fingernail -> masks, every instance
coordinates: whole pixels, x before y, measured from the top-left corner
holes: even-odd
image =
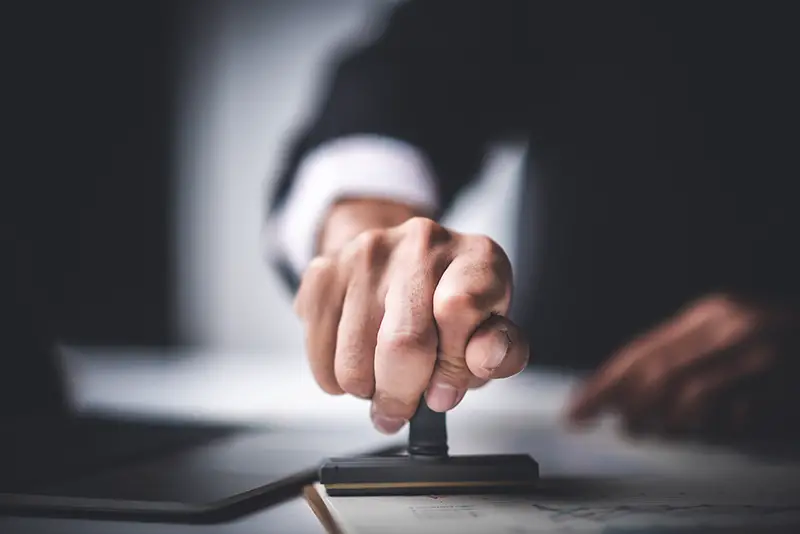
[[[404,426],[405,420],[398,418],[387,417],[379,415],[373,415],[372,420],[375,427],[381,432],[385,434],[395,434]]]
[[[496,370],[502,363],[507,353],[511,341],[507,331],[503,330],[497,330],[495,336],[497,340],[492,351],[487,356],[482,365],[482,368],[490,373]]]
[[[457,389],[449,384],[438,382],[434,382],[428,389],[426,397],[426,401],[430,409],[437,412],[444,412],[453,408],[458,400],[459,393]]]

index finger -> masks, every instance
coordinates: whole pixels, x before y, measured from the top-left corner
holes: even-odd
[[[375,354],[375,393],[373,397],[372,416],[374,424],[385,432],[392,433],[400,429],[413,415],[420,399],[431,378],[437,356],[438,336],[433,315],[433,296],[436,285],[449,260],[442,254],[431,254],[424,235],[419,242],[410,241],[406,249],[398,252],[406,255],[395,266],[391,275],[385,300],[385,311],[378,333]]]

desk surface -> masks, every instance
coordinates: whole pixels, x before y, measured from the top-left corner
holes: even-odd
[[[315,387],[301,357],[271,358],[256,354],[228,354],[194,353],[172,354],[165,360],[143,352],[118,353],[105,358],[102,351],[68,353],[65,363],[73,386],[76,406],[85,410],[112,410],[159,416],[189,416],[217,420],[238,420],[258,423],[350,425],[359,434],[369,427],[366,402],[355,399],[326,396]],[[630,442],[621,440],[609,425],[602,425],[588,434],[570,433],[560,423],[559,412],[573,382],[570,378],[549,374],[527,373],[470,393],[449,418],[450,441],[453,454],[505,452],[526,452],[540,460],[542,475],[621,476],[636,474],[665,474],[706,478],[717,473],[764,473],[800,469],[794,464],[771,465],[759,459],[706,447],[678,447],[656,442]],[[297,499],[222,525],[197,526],[19,518],[0,518],[0,533],[61,533],[185,533],[210,531],[222,533],[257,532],[311,534],[324,532],[304,501]]]

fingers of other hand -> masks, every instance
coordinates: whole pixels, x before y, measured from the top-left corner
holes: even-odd
[[[480,332],[478,346],[470,352],[484,350],[480,364],[489,359],[493,369],[504,361],[508,346],[508,339],[499,321],[493,321],[488,330],[478,328],[493,315],[506,313],[509,305],[511,290],[511,271],[507,258],[499,246],[488,238],[481,236],[473,236],[465,239],[460,253],[447,268],[437,285],[433,298],[433,312],[438,334],[438,357],[426,398],[430,408],[435,411],[446,411],[452,409],[463,397],[468,388],[483,383],[490,378],[491,373],[482,369],[480,373],[474,373],[467,358],[468,346],[472,337]]]
[[[319,257],[311,262],[305,273],[294,303],[295,311],[305,324],[305,344],[312,375],[322,390],[330,394],[336,395],[344,393],[336,378],[334,370],[334,359],[338,328],[346,289],[335,263],[331,259]]]
[[[743,349],[727,360],[725,365],[713,366],[686,377],[681,383],[676,386],[664,418],[665,431],[672,433],[680,433],[694,430],[710,422],[713,417],[724,417],[726,421],[716,421],[715,423],[724,425],[737,424],[736,418],[742,418],[748,407],[741,397],[733,396],[741,386],[758,379],[759,375],[769,367],[774,358],[774,353],[764,346],[760,345]]]
[[[667,328],[643,336],[624,348],[614,356],[587,381],[578,392],[571,403],[569,410],[569,417],[573,422],[584,423],[597,416],[604,410],[612,407],[618,410],[624,410],[631,398],[635,398],[644,390],[653,402],[657,402],[660,386],[667,381],[667,375],[672,371],[674,362],[663,358],[677,333]]]
[[[711,297],[700,301],[676,317],[628,345],[591,379],[582,389],[569,409],[569,418],[575,422],[584,422],[596,416],[605,409],[612,408],[620,412],[626,419],[627,424],[634,430],[648,419],[658,417],[673,392],[676,383],[683,375],[693,373],[693,369],[711,364],[717,357],[723,357],[746,340],[756,329],[757,317],[731,300],[721,297]]]

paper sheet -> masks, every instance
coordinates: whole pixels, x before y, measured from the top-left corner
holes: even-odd
[[[748,454],[700,444],[621,439],[613,419],[588,432],[572,433],[563,428],[557,408],[563,404],[562,385],[537,376],[527,383],[523,380],[497,384],[498,397],[491,397],[494,386],[465,400],[467,411],[455,410],[449,418],[448,428],[453,454],[493,454],[497,452],[530,454],[539,462],[543,478],[542,486],[535,496],[513,498],[506,496],[328,497],[319,485],[317,491],[341,534],[485,534],[516,534],[580,532],[611,534],[654,534],[707,532],[707,527],[721,527],[721,531],[754,534],[779,531],[800,534],[800,465],[793,461]],[[531,392],[536,392],[536,402],[531,402]],[[541,411],[531,409],[541,403]]]
[[[317,487],[343,534],[375,534],[442,533],[474,534],[490,532],[501,534],[524,534],[542,532],[663,532],[665,528],[708,527],[751,527],[760,532],[767,527],[793,526],[792,531],[800,532],[800,483],[766,476],[760,481],[750,479],[712,480],[685,480],[641,479],[621,481],[605,480],[588,481],[568,480],[544,482],[540,494],[533,496],[436,496],[392,497],[328,497],[321,486]]]

